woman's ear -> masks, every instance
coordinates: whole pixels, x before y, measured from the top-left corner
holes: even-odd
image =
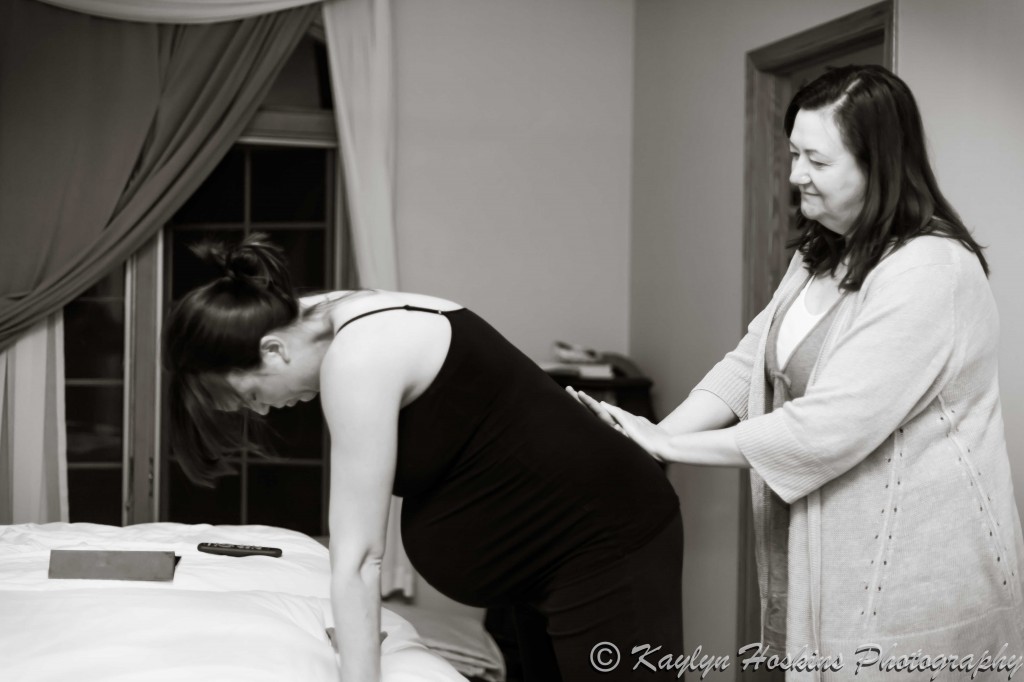
[[[290,354],[286,343],[281,337],[274,335],[265,335],[260,342],[260,354],[262,359],[265,364],[276,359],[286,364],[290,362]]]

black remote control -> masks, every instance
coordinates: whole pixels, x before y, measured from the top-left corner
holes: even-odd
[[[283,554],[281,548],[266,547],[220,543],[201,543],[197,546],[199,551],[214,554],[239,557],[242,556],[264,556],[279,557]]]

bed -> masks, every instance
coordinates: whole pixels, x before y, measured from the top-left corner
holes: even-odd
[[[118,527],[79,523],[0,525],[0,679],[23,682],[210,681],[289,681],[316,682],[337,679],[337,655],[326,632],[333,626],[329,600],[329,556],[325,547],[312,538],[293,531],[265,526],[221,526],[157,523]],[[452,663],[477,679],[500,682],[503,672],[496,646],[479,625],[443,614],[433,615],[408,604],[382,611],[382,672],[385,682],[450,682],[467,680]],[[173,552],[180,557],[171,582],[48,579],[51,549],[157,550]],[[198,552],[199,542],[225,543],[278,547],[284,551],[280,558],[257,556],[236,558]]]

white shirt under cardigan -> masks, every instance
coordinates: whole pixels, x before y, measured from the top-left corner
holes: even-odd
[[[1014,498],[1000,406],[997,373],[998,317],[990,287],[975,255],[954,240],[933,236],[917,238],[887,256],[868,276],[860,290],[844,295],[804,395],[765,415],[764,357],[768,329],[776,311],[798,293],[809,277],[798,253],[768,307],[752,321],[744,338],[693,390],[709,390],[729,405],[740,419],[736,441],[751,465],[754,520],[763,606],[767,495],[769,488],[790,504],[787,646],[795,655],[804,647],[823,656],[843,654],[843,669],[836,673],[787,673],[787,679],[915,680],[933,675],[882,671],[887,657],[918,652],[920,656],[1024,655],[1024,539]],[[858,668],[856,649],[873,644],[881,648],[880,665]]]
[[[831,308],[827,306],[817,313],[813,313],[808,309],[806,301],[808,290],[813,280],[812,276],[802,288],[796,299],[783,318],[778,334],[776,353],[780,367],[785,367],[793,352],[796,348]]]

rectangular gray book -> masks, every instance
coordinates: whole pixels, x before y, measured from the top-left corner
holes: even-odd
[[[51,549],[48,577],[52,579],[92,579],[115,580],[173,581],[174,571],[178,560],[173,551],[125,551],[103,550],[71,550]]]

